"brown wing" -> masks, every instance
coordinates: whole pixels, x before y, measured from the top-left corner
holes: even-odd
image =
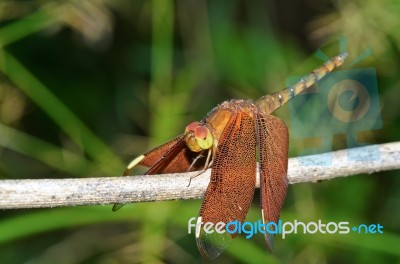
[[[155,149],[155,151],[150,151],[149,157],[156,156],[153,158],[156,162],[151,165],[150,169],[145,173],[149,175],[151,174],[170,173],[187,171],[190,165],[190,161],[187,160],[185,153],[187,150],[183,135],[182,135],[172,141],[175,141],[171,147],[168,143],[161,146]],[[146,160],[147,156],[145,153],[146,158],[143,160]]]
[[[124,172],[124,176],[129,175],[132,169],[137,165],[149,167],[149,170],[145,174],[149,175],[153,174],[172,173],[185,172],[189,171],[190,166],[194,159],[200,154],[192,152],[188,149],[184,140],[184,135],[180,135],[164,144],[153,149],[137,158],[141,161],[136,164],[135,159],[132,161],[134,165],[129,165]],[[198,170],[204,166],[205,162],[205,156],[196,161],[196,163],[191,167],[190,171]],[[125,204],[116,203],[111,210],[116,211],[123,207]]]
[[[211,179],[205,194],[204,200],[199,213],[199,218],[203,223],[208,222],[216,223],[221,222],[226,223],[237,220],[243,223],[249,209],[254,193],[256,174],[256,149],[255,126],[254,119],[245,113],[239,112],[231,116],[220,138],[213,161]],[[202,226],[199,233],[196,233],[196,240],[198,248],[202,255],[210,259],[214,259],[220,255],[228,245],[229,240],[238,234],[228,235],[227,231],[225,234],[209,234],[205,232]]]
[[[144,158],[139,163],[139,165],[150,167],[146,174],[155,174],[170,173],[187,172],[194,159],[200,154],[196,153],[189,150],[186,145],[184,139],[184,135],[181,135],[157,147],[144,154]],[[206,158],[201,158],[192,166],[191,171],[199,170],[204,164]]]
[[[179,135],[171,140],[159,146],[158,146],[142,155],[146,156],[145,157],[139,164],[147,167],[151,167],[160,160],[162,156],[166,154],[168,152],[178,144],[179,145],[181,141],[182,141],[184,136],[183,135]]]
[[[273,222],[278,222],[280,214],[286,195],[288,182],[287,177],[288,155],[288,130],[283,121],[271,115],[266,115],[258,114],[256,124],[257,122],[257,135],[260,160],[260,184],[261,206],[263,214],[263,219],[264,223]],[[273,236],[267,232],[265,236],[268,250],[271,251],[273,244]],[[270,229],[274,228],[270,225]]]

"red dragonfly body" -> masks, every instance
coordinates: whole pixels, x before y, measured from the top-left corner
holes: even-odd
[[[211,178],[199,214],[198,223],[211,222],[215,224],[219,222],[226,223],[237,220],[243,223],[252,202],[256,182],[257,160],[257,152],[259,157],[260,187],[262,219],[264,223],[271,222],[278,222],[281,209],[285,199],[288,182],[287,177],[288,151],[288,130],[283,121],[271,115],[272,112],[315,83],[327,74],[343,63],[345,54],[333,58],[292,86],[279,92],[264,96],[255,101],[245,100],[234,100],[226,101],[216,107],[201,121],[190,123],[186,128],[185,133],[158,147],[134,159],[128,166],[124,175],[128,175],[136,165],[142,165],[150,168],[146,174],[174,173],[192,171],[200,171],[212,167]],[[200,232],[196,232],[196,242],[201,254],[207,258],[213,259],[219,256],[237,234],[228,234],[206,233],[201,225]],[[265,237],[268,249],[272,250],[272,241],[273,235],[266,233]],[[115,204],[113,210],[119,209],[121,205]]]

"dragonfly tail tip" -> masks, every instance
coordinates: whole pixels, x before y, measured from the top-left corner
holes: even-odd
[[[339,57],[343,60],[347,58],[348,54],[347,52],[344,52],[340,54]]]

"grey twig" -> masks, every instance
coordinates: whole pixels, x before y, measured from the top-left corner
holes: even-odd
[[[0,209],[34,208],[49,207],[105,204],[141,202],[201,198],[206,190],[210,176],[210,169],[192,180],[189,187],[188,184],[191,176],[197,173],[183,173],[142,176],[112,177],[69,179],[43,179],[21,180],[0,180]],[[290,158],[288,175],[289,183],[312,182],[365,173],[369,174],[380,171],[400,169],[400,142],[394,142],[385,144],[355,148],[350,150],[342,150],[329,153],[314,155],[301,158]],[[310,161],[316,164],[325,162],[328,154],[333,164],[321,166],[308,166]]]

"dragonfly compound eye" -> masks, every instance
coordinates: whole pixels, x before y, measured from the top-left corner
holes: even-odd
[[[199,152],[203,150],[206,150],[212,147],[213,141],[213,137],[211,132],[206,126],[198,124],[200,123],[198,122],[192,122],[186,127],[185,132],[185,138],[186,144],[191,151],[195,152]]]
[[[191,122],[190,124],[186,126],[185,133],[186,134],[190,132],[192,132],[193,133],[196,128],[197,127],[199,126],[199,122],[195,121],[196,122]]]

